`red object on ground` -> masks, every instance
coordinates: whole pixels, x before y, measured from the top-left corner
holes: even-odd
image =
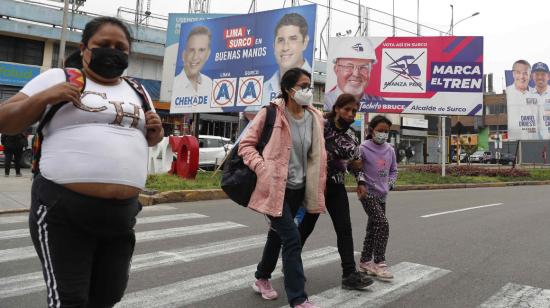
[[[172,148],[172,151],[177,154],[176,160],[172,162],[172,167],[169,173],[174,174],[186,179],[195,179],[198,171],[199,161],[199,146],[198,139],[190,135],[184,136],[169,136],[169,143]]]

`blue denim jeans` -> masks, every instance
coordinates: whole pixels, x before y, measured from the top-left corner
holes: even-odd
[[[255,275],[256,279],[271,279],[271,274],[275,269],[282,244],[282,255],[284,279],[285,290],[287,295],[288,301],[291,306],[303,303],[307,299],[307,295],[305,291],[305,280],[303,266],[301,256],[301,245],[300,234],[296,225],[293,219],[298,209],[303,204],[305,189],[294,190],[286,189],[282,213],[282,217],[274,217],[267,215],[271,223],[271,228],[268,234],[261,261],[258,265]]]

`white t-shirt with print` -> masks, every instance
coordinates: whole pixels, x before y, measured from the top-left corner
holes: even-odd
[[[81,99],[81,104],[67,103],[60,108],[43,130],[44,137],[40,162],[40,171],[44,177],[58,184],[79,183],[104,183],[121,184],[143,189],[147,174],[148,147],[146,139],[145,119],[141,96],[124,81],[112,86],[101,85],[88,78]],[[63,69],[50,69],[30,81],[20,92],[30,96],[66,81]]]

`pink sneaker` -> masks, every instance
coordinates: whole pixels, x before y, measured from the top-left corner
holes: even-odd
[[[365,272],[369,275],[374,276],[379,279],[382,280],[387,281],[391,281],[394,277],[392,273],[388,270],[388,266],[383,262],[377,264],[372,261],[367,261],[369,262],[361,262],[359,265],[359,269],[361,272]]]
[[[252,286],[253,289],[256,293],[261,294],[262,298],[268,300],[273,300],[277,299],[278,295],[277,291],[273,289],[273,288],[269,280],[265,279],[257,279],[253,285]]]
[[[294,306],[294,308],[321,308],[318,306],[314,305],[311,301],[307,300],[304,303],[297,305]]]

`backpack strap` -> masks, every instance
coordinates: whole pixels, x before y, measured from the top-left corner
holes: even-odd
[[[146,93],[145,90],[141,84],[136,80],[132,78],[127,76],[123,76],[122,78],[132,87],[141,98],[142,100],[142,107],[145,113],[146,112],[152,110],[151,105],[152,107],[152,102],[151,102],[149,97]]]
[[[32,152],[33,156],[31,169],[33,174],[36,175],[39,173],[39,162],[41,154],[41,145],[44,138],[42,133],[43,129],[47,123],[49,123],[57,111],[64,105],[69,102],[60,102],[50,107],[50,108],[46,113],[39,123],[34,137],[32,143]],[[80,93],[84,91],[86,83],[86,78],[82,71],[78,69],[74,68],[65,68],[64,71],[67,82],[79,89]]]
[[[263,107],[266,108],[266,118],[260,139],[257,145],[257,149],[261,156],[263,150],[269,141],[270,140],[273,129],[276,116],[276,107],[270,104],[270,105]]]

